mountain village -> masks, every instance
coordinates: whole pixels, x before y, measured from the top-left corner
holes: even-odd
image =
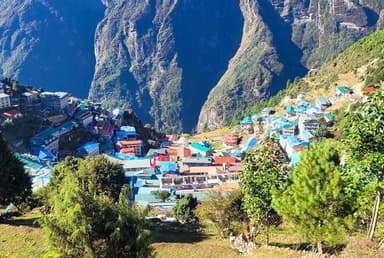
[[[271,107],[265,109],[259,114],[254,114],[243,118],[239,125],[224,137],[219,145],[213,146],[209,139],[191,142],[188,138],[176,135],[151,135],[152,147],[138,132],[135,124],[125,119],[125,113],[122,109],[106,110],[99,104],[79,99],[66,92],[45,92],[25,87],[15,89],[8,78],[3,78],[0,87],[0,106],[2,123],[9,123],[23,115],[38,114],[45,123],[28,141],[16,140],[11,142],[13,150],[24,150],[24,152],[16,152],[16,156],[21,160],[32,179],[34,190],[48,184],[53,166],[70,155],[84,158],[103,155],[113,162],[121,164],[133,190],[130,199],[143,206],[149,205],[168,210],[175,205],[175,196],[190,193],[199,199],[204,199],[205,193],[212,190],[229,191],[239,188],[239,174],[243,171],[242,157],[267,136],[276,138],[285,154],[291,168],[298,162],[301,151],[309,147],[312,140],[325,134],[332,125],[333,116],[330,107],[346,100],[353,102],[364,101],[366,95],[375,91],[374,87],[365,88],[363,92],[342,85],[338,86],[331,97],[318,96],[314,101],[308,101],[304,94],[299,94],[296,99],[285,99],[282,110],[278,112]],[[161,190],[169,191],[172,195],[167,202],[159,202],[154,194]]]

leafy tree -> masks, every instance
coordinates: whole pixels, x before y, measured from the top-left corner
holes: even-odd
[[[129,192],[128,186],[124,184],[124,173],[122,167],[109,162],[106,158],[99,156],[84,160],[72,158],[68,158],[61,164],[55,167],[52,179],[48,186],[49,191],[48,198],[48,211],[42,219],[42,223],[47,232],[52,245],[56,252],[62,257],[147,257],[151,255],[151,249],[149,245],[149,234],[144,228],[144,215],[134,207],[130,207],[128,198]]]
[[[376,227],[381,196],[384,189],[384,184],[380,182],[384,180],[384,99],[384,93],[382,89],[378,89],[376,93],[372,94],[368,97],[368,101],[363,104],[358,111],[350,114],[349,119],[350,123],[345,138],[346,148],[349,155],[349,163],[358,164],[361,170],[369,182],[379,182],[376,185],[376,199],[370,227],[368,235],[369,239],[373,238],[375,229]]]
[[[170,192],[166,190],[161,190],[163,191],[159,191],[155,193],[155,197],[161,201],[164,202],[168,199],[169,196],[170,198]]]
[[[240,177],[243,196],[244,207],[249,217],[253,223],[260,226],[265,230],[266,236],[266,244],[269,244],[269,227],[272,225],[278,224],[280,220],[271,205],[272,199],[272,189],[279,188],[283,184],[285,177],[284,169],[283,168],[285,157],[278,145],[271,139],[267,138],[263,142],[259,143],[258,148],[252,153],[247,154],[244,163],[244,170]]]
[[[194,219],[195,217],[194,211],[198,205],[197,198],[193,197],[192,194],[188,194],[177,201],[175,206],[173,209],[173,213],[176,219],[183,223],[188,222]]]
[[[353,212],[354,196],[350,193],[347,186],[349,182],[343,177],[339,167],[340,161],[338,152],[334,144],[327,141],[313,143],[308,151],[304,151],[301,155],[300,160],[289,176],[286,189],[278,193],[274,193],[273,207],[288,220],[292,222],[297,231],[301,233],[306,240],[318,244],[318,251],[322,253],[322,247],[323,243],[333,246],[343,237],[346,227],[350,221]]]
[[[153,249],[149,247],[150,235],[146,229],[145,211],[143,212],[138,209],[130,208],[128,196],[130,191],[128,186],[124,185],[120,194],[119,201],[117,205],[117,213],[118,217],[113,226],[114,229],[110,236],[108,244],[108,248],[105,253],[107,257],[150,257]]]
[[[31,179],[29,175],[25,172],[24,167],[20,160],[12,153],[7,144],[0,133],[0,205],[7,205],[12,203],[19,208],[19,205],[26,200],[27,197],[31,195]]]
[[[238,190],[227,194],[220,192],[214,192],[210,193],[209,198],[198,205],[197,210],[197,214],[200,221],[207,221],[213,223],[219,233],[226,237],[229,232],[227,231],[232,231],[236,232],[239,225],[249,220],[242,204],[242,200],[243,196],[240,190]]]
[[[328,138],[330,135],[330,133],[327,126],[325,121],[321,119],[319,127],[313,132],[313,134],[317,139]]]

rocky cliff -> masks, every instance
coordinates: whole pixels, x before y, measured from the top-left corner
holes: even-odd
[[[237,0],[183,1],[137,1],[129,0],[127,1],[108,1],[106,15],[98,26],[96,34],[96,69],[89,97],[94,100],[99,100],[108,105],[123,105],[134,108],[141,118],[147,121],[153,121],[155,126],[168,131],[181,132],[183,128],[189,132],[195,125],[201,108],[211,88],[225,71],[228,61],[235,53],[240,43],[243,19]]]
[[[145,1],[117,1],[111,0],[106,2],[107,10],[105,17],[98,27],[96,34],[96,69],[90,93],[90,98],[113,106],[117,103],[134,108],[145,121],[153,121],[155,127],[175,132],[188,131],[194,128],[198,119],[198,131],[212,129],[228,124],[234,116],[260,99],[272,95],[284,87],[288,81],[305,74],[307,70],[319,66],[333,57],[361,37],[370,33],[380,26],[380,13],[383,7],[381,2],[370,0],[353,1],[345,0],[243,0],[207,1],[199,0],[165,1],[161,0]]]
[[[245,21],[241,46],[230,63],[227,71],[210,93],[207,100],[200,114],[198,125],[198,131],[216,128],[228,124],[235,115],[244,108],[252,105],[262,97],[268,96],[285,87],[287,80],[302,75],[305,70],[318,67],[335,56],[361,37],[370,33],[381,26],[382,21],[379,16],[383,8],[384,1],[365,0],[360,1],[340,0],[269,0],[260,0],[256,1],[248,0],[242,0],[240,3]]]
[[[124,0],[69,0],[65,1],[41,0],[2,0],[0,4],[0,73],[16,78],[25,83],[41,86],[48,90],[58,90],[69,91],[83,98],[89,92],[89,98],[110,107],[121,106],[133,109],[143,121],[153,123],[157,128],[172,132],[213,129],[227,124],[245,109],[259,100],[274,94],[297,76],[305,74],[308,69],[317,68],[363,36],[384,27],[384,1],[370,0]]]
[[[102,17],[105,8],[99,0],[72,0],[60,1],[38,0],[1,0],[0,5],[0,73],[17,79],[26,84],[37,85],[48,90],[64,90],[76,93],[79,97],[86,97],[91,83],[95,60],[93,48],[94,32],[97,24]]]

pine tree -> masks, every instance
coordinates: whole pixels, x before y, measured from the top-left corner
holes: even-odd
[[[283,167],[285,157],[278,145],[272,139],[265,139],[263,142],[259,143],[258,148],[252,153],[247,154],[244,163],[244,169],[241,175],[241,188],[243,195],[243,205],[251,221],[265,229],[266,235],[266,245],[269,241],[269,226],[278,224],[280,220],[271,205],[272,199],[272,193],[273,189],[278,188],[283,184],[285,177],[285,173]]]
[[[13,203],[16,207],[24,201],[25,201],[27,197],[31,195],[31,179],[29,175],[25,172],[24,167],[20,160],[12,153],[7,144],[0,133],[0,205],[7,205]]]
[[[357,112],[349,114],[349,126],[348,126],[345,134],[346,136],[344,140],[349,158],[349,163],[353,163],[365,176],[370,183],[377,182],[375,187],[376,195],[375,202],[373,210],[371,223],[368,234],[369,239],[373,238],[378,218],[378,214],[381,197],[384,191],[384,184],[382,183],[384,179],[384,92],[382,89],[378,89],[376,93],[370,95],[367,102],[362,105]]]
[[[342,239],[346,228],[353,212],[353,203],[352,196],[346,193],[346,183],[342,175],[339,167],[340,161],[338,152],[332,143],[326,141],[314,143],[309,150],[303,152],[298,163],[290,174],[286,189],[281,192],[275,192],[274,196],[273,207],[288,220],[292,222],[297,232],[301,233],[305,240],[313,243],[317,243],[318,251],[322,253],[322,244],[335,245],[338,240]]]
[[[82,160],[68,157],[62,164],[55,167],[52,179],[48,186],[49,192],[48,200],[49,212],[42,218],[42,223],[48,234],[52,245],[56,252],[62,257],[150,257],[151,249],[149,245],[149,233],[144,227],[144,215],[134,207],[130,207],[128,198],[129,188],[124,182],[124,172],[121,166],[111,163],[103,156]]]
[[[195,215],[194,211],[198,205],[197,198],[193,197],[192,194],[188,194],[177,201],[175,206],[173,209],[173,213],[176,219],[183,223],[188,222],[194,219]]]

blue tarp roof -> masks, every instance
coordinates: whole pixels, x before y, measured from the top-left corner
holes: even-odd
[[[309,142],[305,141],[301,139],[296,136],[287,136],[286,139],[288,145],[293,146],[302,146],[306,147],[309,146]]]
[[[325,112],[324,117],[327,121],[332,121],[333,119],[333,117],[331,113],[326,113]]]
[[[282,117],[279,117],[275,118],[272,122],[272,126],[279,130],[281,130],[283,128],[288,128],[292,126],[291,122],[288,120]]]
[[[257,139],[253,137],[250,137],[245,144],[242,150],[240,151],[245,152],[246,152],[250,150],[252,147],[256,145],[257,141]]]
[[[290,105],[291,106],[287,106],[285,110],[287,114],[288,113],[289,114],[295,112],[295,108],[294,107]]]
[[[56,157],[50,152],[46,150],[40,150],[38,156],[39,160],[42,161],[49,161],[53,162],[56,161]]]
[[[312,114],[321,113],[321,109],[315,106],[311,106],[307,108],[305,112],[308,114]]]
[[[135,160],[139,159],[137,157],[128,155],[123,153],[117,152],[115,154],[114,152],[114,157],[124,160]]]
[[[290,163],[291,167],[292,166],[296,165],[299,161],[301,153],[302,152],[293,152],[292,157]]]
[[[233,150],[230,154],[230,156],[239,157],[241,156],[241,150],[237,149]]]
[[[310,131],[306,130],[304,130],[303,133],[304,136],[310,139],[311,138],[315,137],[314,136]]]
[[[92,141],[87,143],[86,143],[80,147],[79,146],[78,151],[84,150],[87,151],[91,150],[95,148],[98,148],[100,143]]]
[[[163,174],[167,172],[176,172],[177,168],[176,170],[176,162],[161,161],[157,161],[156,164],[159,168],[160,172]]]
[[[191,142],[190,147],[198,150],[204,152],[208,152],[210,150],[210,146],[205,145],[207,144],[197,143],[192,143]]]
[[[306,111],[308,107],[303,103],[298,105],[297,106],[297,110],[298,112],[302,112],[302,113]]]
[[[241,120],[240,124],[252,124],[252,120],[251,117],[244,117],[242,121]]]
[[[349,94],[353,93],[353,90],[350,88],[346,86],[340,86],[336,88],[338,89],[336,90],[338,90],[343,93],[347,93]]]

